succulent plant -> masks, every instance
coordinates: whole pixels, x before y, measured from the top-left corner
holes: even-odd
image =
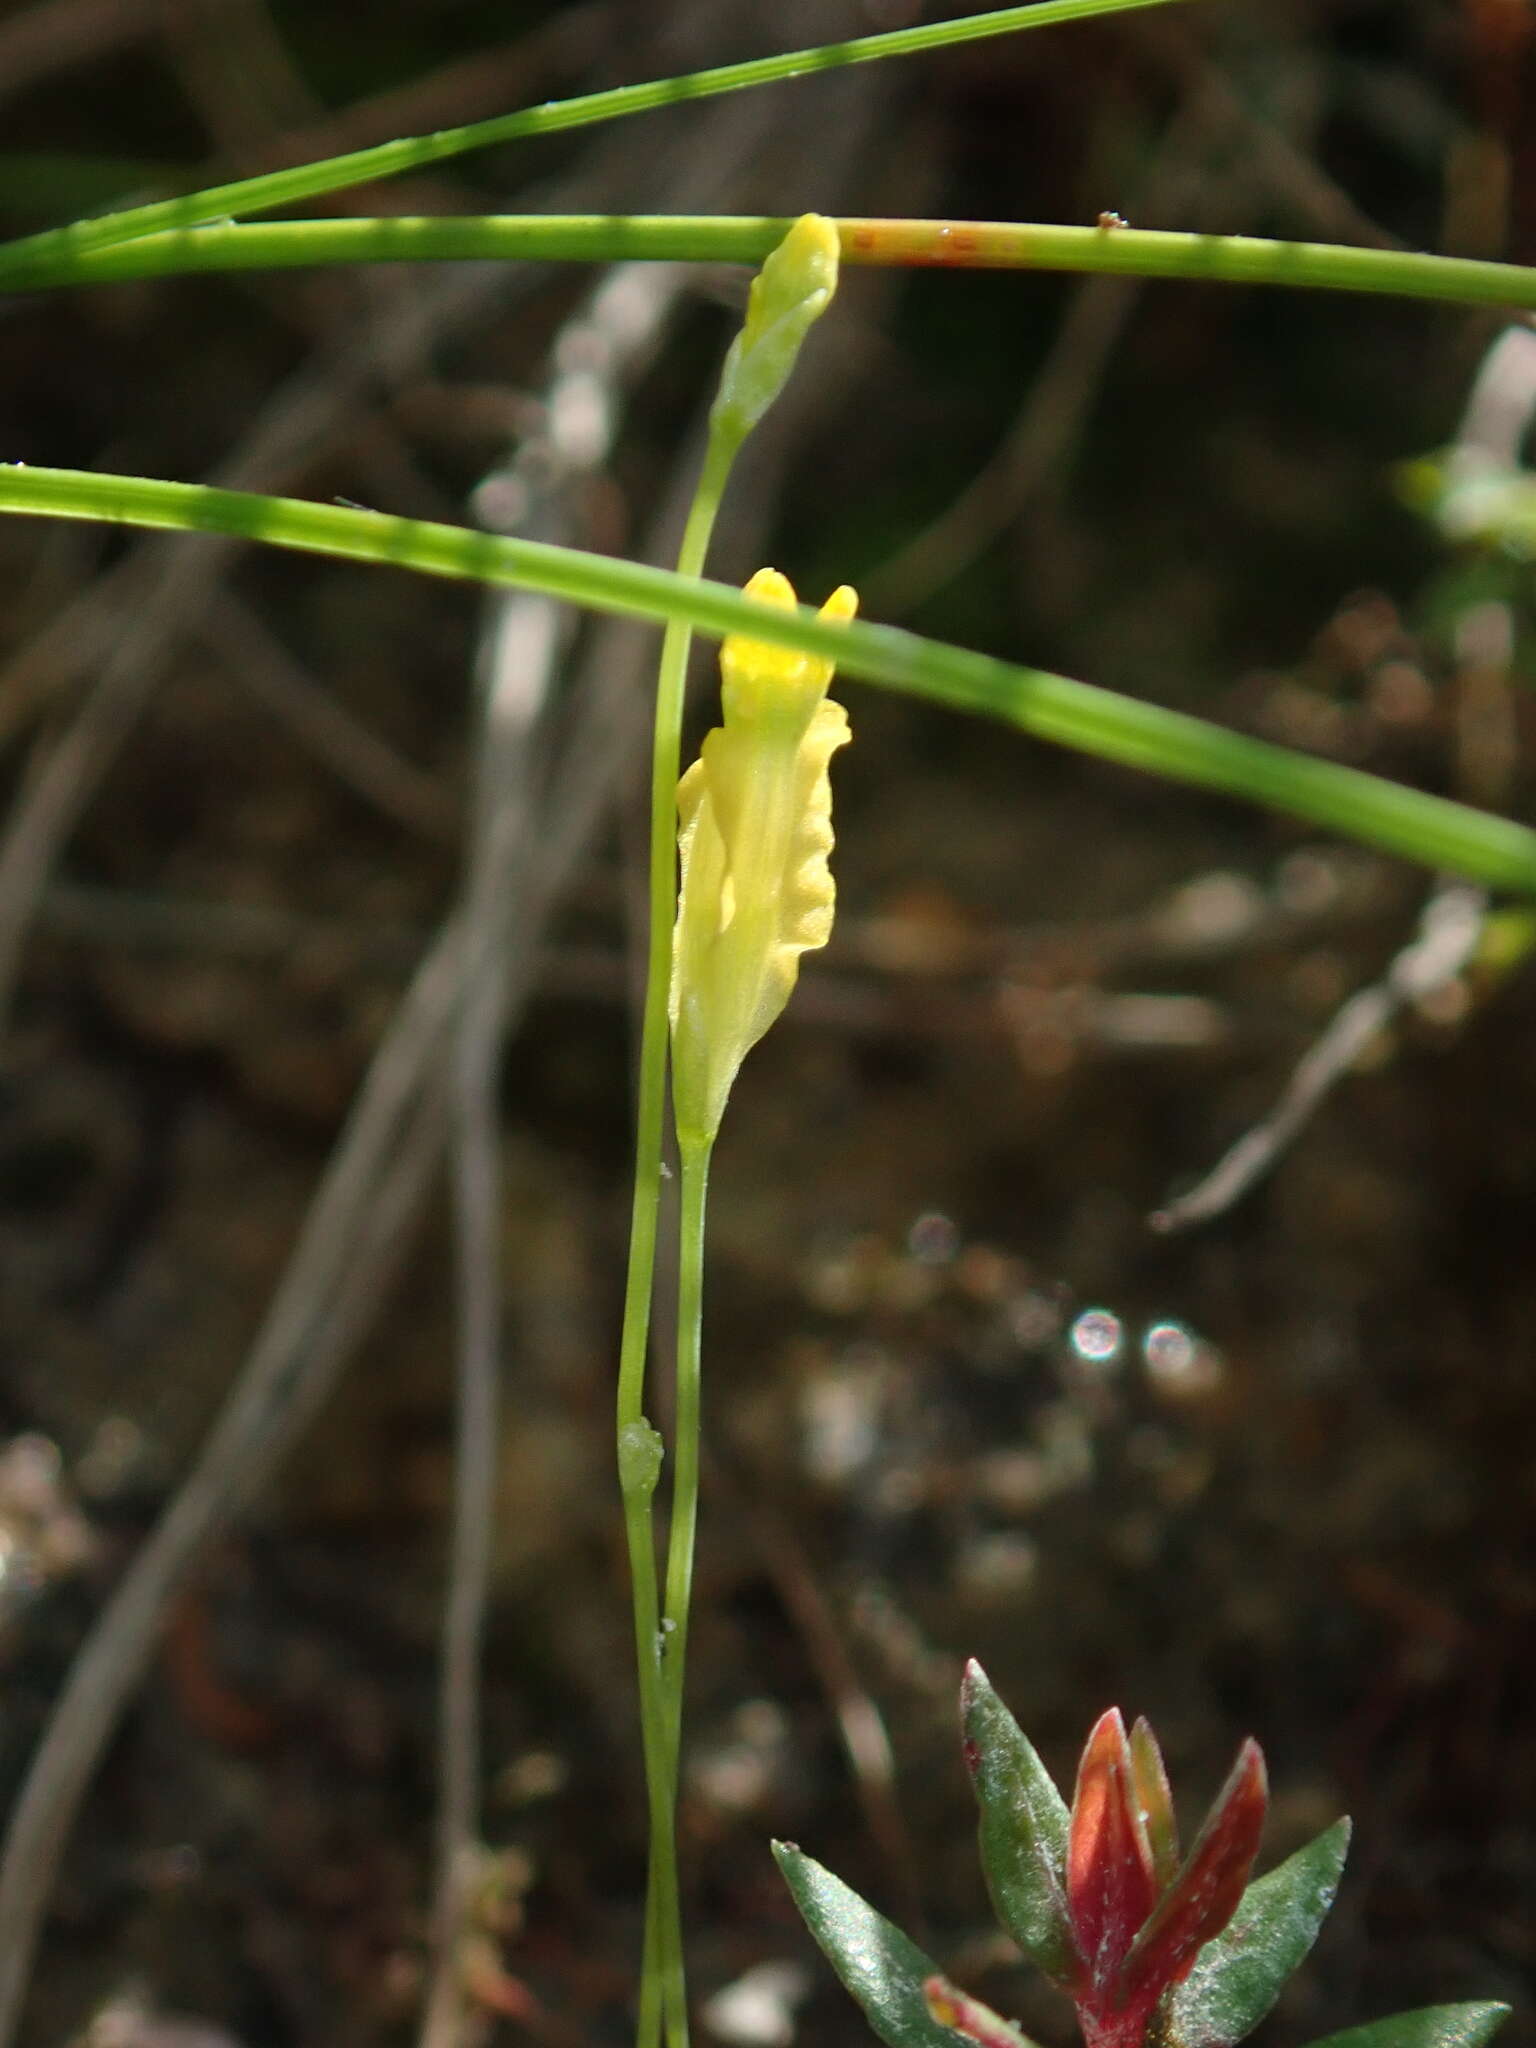
[[[1074,2001],[1086,2048],[1232,2048],[1259,2024],[1307,1953],[1333,1901],[1349,1841],[1349,1822],[1341,1819],[1268,1874],[1251,1879],[1267,1808],[1267,1774],[1257,1742],[1245,1741],[1187,1854],[1181,1857],[1169,1784],[1157,1740],[1143,1719],[1128,1732],[1117,1708],[1102,1714],[1085,1744],[1070,1808],[978,1664],[967,1668],[961,1699],[964,1752],[980,1809],[980,1853],[994,1910],[1028,1961]],[[807,1925],[887,2048],[955,2048],[957,2036],[982,2048],[1034,2048],[1016,2026],[950,1983],[922,1951],[839,1879],[789,1844],[774,1851]],[[1339,2033],[1312,2048],[1482,2048],[1509,2010],[1501,2004],[1475,2003],[1424,2008]]]

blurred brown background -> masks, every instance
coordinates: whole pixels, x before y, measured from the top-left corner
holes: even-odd
[[[1265,816],[849,685],[856,744],[837,764],[840,921],[781,1028],[747,1065],[717,1157],[706,1350],[709,1442],[684,1830],[701,2031],[744,2048],[858,2038],[771,1870],[772,1833],[821,1855],[1050,2045],[1068,2025],[989,1933],[953,1722],[960,1659],[976,1653],[1056,1768],[1111,1699],[1158,1725],[1189,1822],[1250,1730],[1270,1755],[1276,1855],[1348,1809],[1357,1845],[1333,1922],[1265,2038],[1289,2043],[1414,2003],[1529,1994],[1533,1837],[1531,1392],[1536,983],[1450,969],[1376,1035],[1267,1178],[1223,1215],[1172,1237],[1147,1222],[1270,1108],[1339,1008],[1411,944],[1433,879]],[[563,2047],[626,2037],[645,1849],[610,1413],[625,1230],[649,635],[583,628],[405,576],[191,542],[11,520],[0,529],[0,731],[13,792],[0,853],[0,1657],[0,1772],[16,1787],[75,1653],[252,1356],[328,1396],[182,1587],[66,1848],[23,2038],[341,2048],[410,2038],[423,1986],[454,1369],[453,1210],[441,1165],[452,1038],[400,1009],[462,895],[466,840],[493,818],[507,855],[470,907],[508,960],[498,1137],[506,1384],[484,1750],[493,1870],[472,1979],[484,2031]],[[773,559],[812,600],[850,579],[867,611],[1522,815],[1531,801],[1531,573],[1521,562],[1457,553],[1399,501],[1392,465],[1451,441],[1497,318],[1383,301],[1062,278],[854,273],[738,476],[712,564],[732,580]],[[1130,222],[1536,258],[1529,0],[1218,0],[797,82],[459,162],[323,203],[343,211],[824,211]],[[121,286],[0,304],[0,455],[209,481],[549,535],[665,561],[743,276],[506,266],[306,273]],[[905,0],[493,6],[478,0],[33,0],[0,18],[0,205],[6,230],[578,92],[923,19]],[[381,1045],[402,1077],[399,1126],[290,1269],[312,1199]]]

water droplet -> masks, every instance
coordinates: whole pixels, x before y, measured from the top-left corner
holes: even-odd
[[[1149,1377],[1160,1391],[1176,1396],[1207,1392],[1220,1382],[1223,1369],[1219,1353],[1180,1322],[1164,1321],[1148,1326],[1142,1341],[1143,1356]]]
[[[1155,1379],[1180,1379],[1187,1373],[1194,1357],[1195,1343],[1191,1333],[1181,1324],[1174,1322],[1161,1322],[1148,1327],[1143,1340],[1143,1353],[1148,1370]]]
[[[1111,1312],[1101,1308],[1092,1308],[1081,1313],[1072,1324],[1070,1339],[1073,1349],[1082,1360],[1095,1365],[1108,1366],[1115,1362],[1121,1350],[1123,1335],[1121,1321]]]

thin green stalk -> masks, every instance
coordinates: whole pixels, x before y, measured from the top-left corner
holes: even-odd
[[[1038,0],[963,18],[892,31],[559,101],[420,137],[402,139],[317,162],[226,183],[35,234],[0,246],[0,288],[17,289],[64,253],[76,255],[165,230],[183,230],[228,217],[261,212],[419,168],[479,148],[546,135],[856,63],[926,52],[998,35],[1167,4],[1172,0]]]
[[[701,1330],[704,1244],[708,1178],[713,1142],[681,1148],[675,1446],[671,1520],[669,1537],[664,1628],[663,1685],[674,1766],[680,1753],[687,1644],[697,1520],[701,1442]]]
[[[660,1617],[649,1491],[624,1483],[621,1465],[621,1486],[630,1573],[647,1808],[648,1848],[645,1927],[637,2027],[637,2048],[655,2048],[660,2036],[663,1979],[657,1903],[664,1893],[677,1893],[675,1830],[670,1824],[669,1765],[664,1737],[665,1709],[661,1693],[659,1662]],[[639,1252],[632,1224],[630,1276]],[[636,1177],[637,1205],[641,1185]],[[626,1333],[629,1325],[626,1301]]]
[[[651,1844],[638,2048],[654,2048],[660,2017],[666,2013],[669,2040],[676,2040],[677,2011],[686,2037],[675,1826],[675,1745],[668,1740],[660,1651],[662,1639],[651,1509],[653,1488],[636,1485],[625,1466],[624,1445],[645,1429],[644,1389],[662,1176],[671,945],[676,889],[677,790],[681,727],[692,628],[675,618],[667,623],[660,662],[652,747],[647,964],[638,1096],[634,1189],[616,1410],[627,1546],[630,1565]],[[679,551],[678,575],[693,579],[701,572],[734,451],[733,445],[712,434]]]
[[[681,1151],[678,1298],[673,1471],[663,1632],[662,1685],[674,1807],[679,1783],[688,1631],[698,1509],[701,1438],[701,1329],[704,1233],[710,1146],[684,1147]],[[668,2048],[688,2048],[685,1969],[679,1916],[664,1929]]]
[[[205,226],[153,234],[94,251],[68,245],[35,255],[14,279],[0,248],[0,287],[26,290],[173,275],[361,263],[443,260],[707,261],[758,264],[782,239],[790,223],[775,217],[603,215],[513,216],[397,217]],[[844,264],[1089,273],[1389,295],[1433,302],[1536,309],[1536,268],[1414,251],[1230,236],[1056,224],[849,217],[836,222]]]
[[[1536,831],[1520,823],[1217,727],[1206,721],[1061,676],[1022,667],[895,629],[858,623],[827,624],[806,608],[782,612],[749,603],[731,588],[577,550],[309,502],[136,478],[0,464],[0,512],[100,520],[149,528],[229,533],[304,552],[389,564],[443,577],[536,589],[596,610],[655,621],[676,620],[716,635],[750,630],[752,637],[830,658],[844,672],[971,713],[995,717],[1050,742],[1276,809],[1394,854],[1526,896],[1536,895]]]

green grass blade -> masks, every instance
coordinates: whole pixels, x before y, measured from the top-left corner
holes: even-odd
[[[297,550],[391,565],[439,576],[534,589],[597,610],[659,622],[675,617],[716,636],[735,631],[825,656],[842,672],[1014,725],[1033,736],[1120,763],[1266,805],[1402,856],[1525,895],[1536,894],[1536,830],[1327,761],[1321,761],[1098,687],[924,639],[892,627],[823,623],[808,609],[790,612],[750,604],[736,590],[632,563],[559,547],[310,502],[127,477],[3,464],[0,468],[0,511],[229,534]]]
[[[44,232],[0,247],[0,288],[25,285],[37,267],[49,268],[64,254],[79,254],[137,237],[292,205],[308,198],[410,171],[475,149],[565,131],[661,108],[877,59],[919,54],[1002,34],[1170,4],[1175,0],[1038,0],[1029,4],[864,37],[549,103],[504,116],[376,146],[316,162],[226,183]]]
[[[112,282],[160,275],[363,263],[444,260],[691,260],[758,265],[791,226],[775,216],[515,216],[392,217],[214,226],[160,233],[92,252],[66,249],[30,265],[21,289]],[[1399,296],[1434,301],[1536,309],[1536,268],[1407,251],[1186,233],[1020,223],[847,219],[838,222],[843,262],[1111,274]]]

